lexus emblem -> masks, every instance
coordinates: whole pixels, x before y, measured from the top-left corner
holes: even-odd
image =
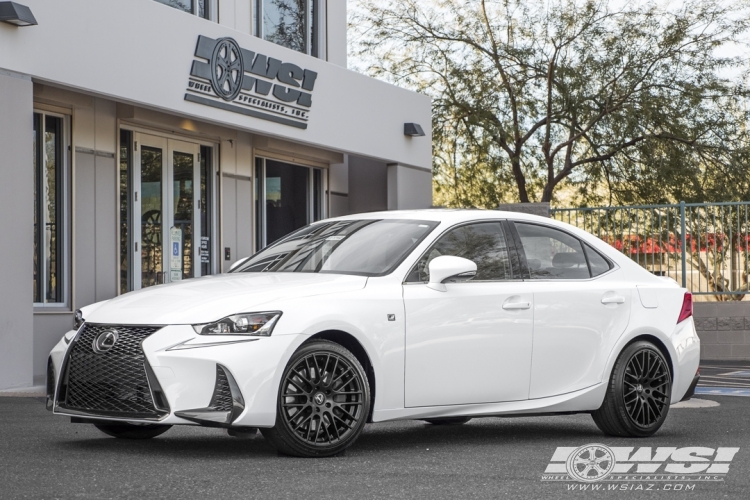
[[[211,63],[211,81],[214,92],[220,97],[227,101],[231,101],[235,99],[241,90],[244,74],[244,67],[242,55],[242,51],[236,41],[230,38],[223,38],[218,40],[212,54]]]
[[[119,334],[117,330],[114,329],[110,329],[103,332],[95,338],[92,344],[92,348],[94,352],[98,354],[106,352],[110,350],[115,344],[119,338]]]

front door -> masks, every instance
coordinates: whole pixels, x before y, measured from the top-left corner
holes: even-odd
[[[200,209],[201,205],[200,180],[200,145],[139,133],[134,133],[133,190],[133,239],[135,252],[133,262],[133,289],[138,289],[159,284],[201,276],[200,255],[201,229]]]
[[[514,281],[505,236],[500,222],[487,222],[460,226],[444,234],[419,261],[403,286],[406,320],[405,387],[405,407],[413,407],[486,403],[528,399],[532,347],[533,294],[522,292],[522,283]],[[469,282],[446,284],[447,291],[441,292],[427,287],[429,261],[441,255],[460,256],[477,263],[477,276]]]

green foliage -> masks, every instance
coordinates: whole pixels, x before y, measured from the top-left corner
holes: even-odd
[[[596,1],[466,0],[364,0],[352,21],[357,55],[368,64],[367,72],[428,94],[433,98],[434,175],[437,201],[447,205],[492,207],[507,201],[553,201],[561,194],[582,204],[748,199],[750,185],[746,171],[748,156],[745,101],[747,90],[743,87],[745,60],[731,52],[741,53],[740,42],[750,25],[745,3],[715,0],[689,0],[671,5],[649,0],[640,3]]]

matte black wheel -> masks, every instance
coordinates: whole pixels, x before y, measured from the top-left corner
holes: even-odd
[[[446,418],[424,419],[424,421],[433,425],[461,425],[467,423],[472,419],[469,417],[444,417]]]
[[[93,424],[97,429],[110,436],[122,439],[149,439],[161,435],[170,429],[172,425],[146,424],[114,423]]]
[[[370,391],[365,371],[354,355],[338,344],[327,341],[314,341],[303,345],[293,356],[285,369],[279,389],[276,423],[275,427],[260,429],[264,436],[282,453],[304,457],[324,457],[338,454],[350,446],[357,438],[365,425],[370,406]]]
[[[613,370],[607,392],[602,406],[592,414],[595,423],[605,434],[616,436],[648,437],[652,435],[661,427],[668,413],[671,395],[671,376],[667,360],[658,348],[649,342],[639,341],[628,346],[620,355]]]

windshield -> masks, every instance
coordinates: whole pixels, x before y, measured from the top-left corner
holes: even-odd
[[[432,221],[382,219],[378,220],[350,220],[313,224],[293,233],[256,254],[232,272],[301,272],[351,274],[367,276],[377,276],[387,274],[397,267],[418,244],[439,223]]]

